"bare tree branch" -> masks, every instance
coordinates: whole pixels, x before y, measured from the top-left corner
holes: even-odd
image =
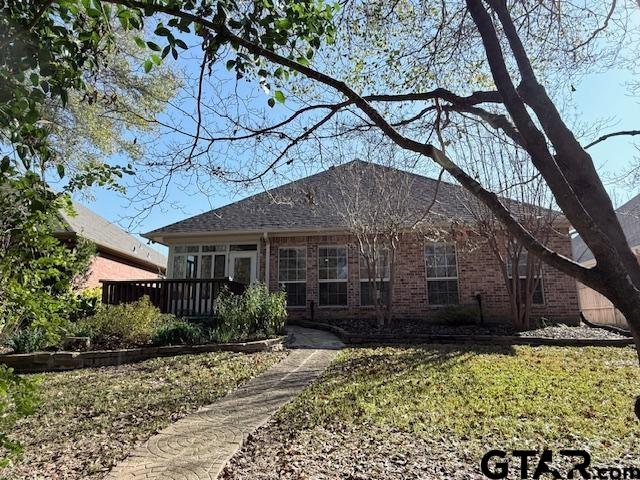
[[[584,148],[585,150],[610,138],[620,136],[633,136],[640,135],[640,130],[627,130],[625,131],[621,131],[609,133],[602,136],[588,144]]]

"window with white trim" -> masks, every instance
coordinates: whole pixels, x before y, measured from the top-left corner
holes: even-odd
[[[345,306],[348,304],[347,293],[348,269],[347,262],[347,246],[324,246],[318,248],[318,271],[319,293],[319,305],[324,306]]]
[[[388,249],[381,249],[376,256],[375,278],[376,278],[375,286],[379,293],[382,304],[387,304],[389,289],[390,265]],[[370,286],[370,274],[366,256],[360,255],[360,302],[361,306],[371,306],[375,305]]]
[[[287,299],[287,306],[294,307],[306,306],[306,247],[282,247],[279,249],[278,270],[278,276],[279,282],[286,293]]]
[[[427,282],[428,303],[432,305],[450,305],[459,303],[458,283],[457,262],[455,244],[440,242],[435,243],[428,243],[425,247]]]
[[[200,278],[204,279],[213,278],[222,278],[226,276],[226,253],[228,249],[227,245],[178,245],[173,247],[173,268],[171,274],[172,278],[180,279],[185,278]]]
[[[517,273],[519,277],[520,289],[521,295],[524,295],[526,290],[528,259],[528,251],[523,249],[520,253],[518,260]],[[543,284],[542,278],[539,269],[531,280],[535,282],[535,287],[533,291],[532,300],[532,304],[537,305],[544,305]],[[507,272],[509,279],[513,279],[513,265],[512,258],[510,255],[507,260]],[[524,303],[524,298],[520,300]]]

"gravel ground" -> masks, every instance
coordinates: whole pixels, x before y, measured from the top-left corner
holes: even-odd
[[[610,339],[627,338],[623,336],[603,329],[584,326],[572,327],[564,325],[560,325],[556,326],[552,326],[529,331],[521,332],[519,336],[528,337],[559,338],[569,338],[573,339],[577,338],[600,339]]]
[[[377,327],[375,320],[350,319],[351,320],[331,320],[327,322],[353,333],[369,332],[373,334],[392,334],[409,335],[413,334],[438,335],[518,335],[527,337],[564,338],[574,339],[578,338],[597,339],[609,339],[626,338],[621,335],[599,328],[593,328],[583,325],[573,327],[562,324],[540,328],[518,333],[509,325],[490,325],[484,326],[470,325],[454,326],[407,320],[401,321],[394,321],[392,325],[381,329]]]

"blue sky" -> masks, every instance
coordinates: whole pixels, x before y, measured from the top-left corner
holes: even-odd
[[[168,198],[171,202],[179,204],[180,208],[168,205],[152,207],[146,213],[139,223],[132,228],[128,219],[131,215],[131,207],[126,197],[114,192],[97,190],[93,192],[96,200],[90,201],[84,198],[80,200],[97,213],[111,221],[119,224],[132,233],[137,234],[151,230],[242,198],[255,192],[256,188],[243,190],[232,190],[227,186],[221,184],[205,194],[182,191],[176,184],[172,184],[168,193]],[[627,72],[611,70],[604,73],[589,75],[576,85],[576,91],[572,94],[576,117],[586,124],[607,120],[607,127],[604,132],[629,129],[638,129],[639,98],[628,95],[625,83],[632,79]],[[639,154],[635,148],[634,140],[628,137],[614,138],[594,147],[590,151],[601,174],[607,176],[622,172],[634,157]],[[619,205],[640,191],[631,187],[623,187],[618,183],[607,182],[607,187],[613,196],[615,204]],[[160,245],[152,246],[166,254],[166,248]],[[247,88],[261,88],[256,84],[250,84]],[[171,139],[161,138],[159,142],[164,143]]]

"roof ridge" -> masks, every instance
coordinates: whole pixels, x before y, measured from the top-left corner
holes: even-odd
[[[327,168],[323,170],[262,191],[237,200],[189,217],[188,220],[194,220],[204,216],[212,214],[221,209],[238,205],[240,203],[255,199],[285,188],[290,188],[297,184],[309,181],[319,176],[325,175],[338,169],[346,168],[350,165],[360,163],[377,168],[381,168],[398,172],[432,182],[438,182],[439,180],[431,177],[395,167],[368,161],[357,158],[337,165],[331,165]],[[145,233],[142,235],[145,237],[179,224],[188,219],[183,219]],[[463,190],[462,186],[443,180],[439,182]]]

